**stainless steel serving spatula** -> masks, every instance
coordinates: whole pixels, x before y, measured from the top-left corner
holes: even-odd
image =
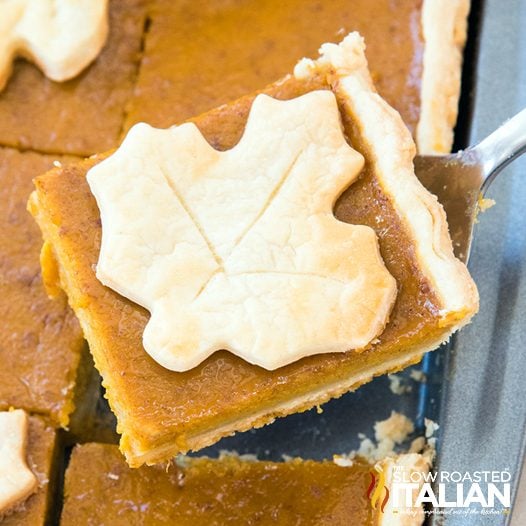
[[[507,165],[526,151],[526,108],[506,122],[478,144],[458,153],[441,156],[416,156],[415,161],[415,169],[417,177],[427,189],[438,197],[446,212],[451,236],[456,256],[466,262],[469,256],[474,226],[479,206],[479,202],[498,173]]]

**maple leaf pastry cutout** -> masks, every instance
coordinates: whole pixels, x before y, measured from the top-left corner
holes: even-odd
[[[34,62],[49,79],[59,82],[73,78],[95,59],[104,45],[108,32],[108,0],[1,0],[0,5],[0,91],[4,88],[12,71],[13,62],[18,55]]]
[[[116,153],[88,171],[88,182],[98,204],[102,223],[102,242],[96,276],[105,285],[149,310],[151,317],[142,336],[145,349],[162,366],[175,371],[186,371],[200,363],[216,350],[224,349],[267,369],[275,369],[309,355],[364,348],[383,331],[396,296],[396,284],[381,258],[375,233],[370,227],[339,222],[332,213],[337,196],[357,178],[365,160],[345,141],[335,96],[331,91],[315,91],[289,101],[279,101],[262,94],[254,100],[242,139],[233,149],[221,152],[212,148],[192,122],[160,131],[143,123],[133,127]]]
[[[26,460],[26,448],[28,436],[28,417],[24,410],[0,411],[0,523],[5,513],[10,512],[38,489],[38,482],[35,475],[28,466]]]

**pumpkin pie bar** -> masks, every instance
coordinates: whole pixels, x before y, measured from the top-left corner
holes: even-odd
[[[155,0],[149,3],[149,25],[145,38],[144,55],[133,94],[128,106],[126,128],[142,120],[160,128],[179,123],[200,113],[256,90],[288,74],[301,57],[314,56],[321,42],[336,42],[352,30],[359,31],[367,43],[367,55],[374,81],[381,96],[398,111],[416,139],[420,152],[447,152],[451,147],[459,94],[462,52],[466,36],[466,21],[470,0],[405,0],[399,3],[388,0],[333,0],[329,2],[314,0],[233,0],[214,2]]]
[[[415,507],[390,507],[386,496],[392,484],[394,471],[410,475],[416,472],[427,473],[429,466],[422,455],[407,454],[385,459],[374,466],[359,457],[340,466],[330,460],[322,462],[293,460],[286,462],[253,461],[228,455],[216,460],[205,458],[183,458],[167,466],[142,467],[134,470],[128,467],[117,447],[90,443],[76,447],[73,451],[65,479],[65,498],[61,521],[63,526],[93,523],[104,525],[148,524],[207,525],[247,524],[352,525],[373,526],[400,524],[409,526],[422,524],[424,516],[423,509]],[[373,491],[378,486],[377,498]]]
[[[58,452],[56,431],[37,416],[29,416],[20,410],[15,410],[11,416],[15,416],[23,423],[22,434],[15,433],[12,429],[7,430],[2,426],[2,434],[3,446],[0,450],[0,486],[2,490],[1,502],[9,507],[0,510],[0,521],[3,526],[43,526],[51,522],[53,515],[53,497],[56,481],[56,470],[58,466]],[[6,413],[0,413],[3,426],[6,426]],[[14,460],[19,454],[22,458],[17,460],[24,465],[17,464],[15,468]],[[3,477],[7,474],[9,479],[8,484]],[[17,499],[11,503],[15,506],[9,506],[9,500]],[[6,473],[2,470],[7,468]]]
[[[47,79],[37,66],[24,60],[18,60],[4,90],[0,92],[0,145],[33,150],[53,154],[89,155],[116,146],[121,131],[125,105],[131,93],[137,71],[145,22],[144,0],[110,0],[109,34],[105,47],[93,63],[79,75],[69,81],[57,83]]]
[[[0,299],[0,359],[2,366],[0,373],[0,411],[16,406],[30,412],[47,416],[56,426],[67,426],[74,407],[75,385],[80,369],[81,354],[86,351],[81,328],[72,310],[68,307],[65,295],[60,293],[55,301],[50,300],[42,282],[39,256],[43,238],[27,209],[27,199],[33,187],[32,178],[53,166],[56,157],[30,152],[21,152],[8,148],[0,148],[0,275],[2,295]],[[62,162],[71,162],[76,159],[61,157]]]
[[[269,423],[277,417],[308,409],[353,389],[376,376],[417,363],[425,352],[435,348],[469,320],[478,308],[478,292],[464,265],[454,257],[443,209],[415,178],[412,163],[416,148],[399,115],[380,98],[371,84],[360,36],[351,33],[340,45],[326,44],[318,61],[302,60],[293,73],[261,92],[279,100],[293,99],[314,91],[329,90],[335,96],[347,142],[366,159],[359,177],[336,201],[333,213],[341,222],[369,226],[377,235],[382,260],[396,282],[396,299],[385,328],[366,348],[311,356],[272,371],[250,364],[226,351],[217,351],[200,364],[184,373],[168,370],[149,357],[143,346],[143,334],[150,317],[148,311],[101,284],[95,273],[100,250],[101,232],[99,209],[86,179],[86,172],[109,155],[96,156],[79,164],[56,168],[38,179],[28,206],[42,229],[47,248],[43,262],[45,273],[56,275],[79,319],[104,382],[111,408],[117,416],[120,447],[131,466],[161,462],[189,449],[197,450],[227,435]],[[216,150],[229,150],[238,142],[244,131],[247,118],[256,94],[252,94],[191,120]]]

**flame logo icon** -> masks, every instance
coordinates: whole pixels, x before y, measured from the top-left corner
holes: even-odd
[[[390,493],[388,488],[385,484],[385,475],[383,471],[380,467],[376,466],[370,472],[371,481],[366,492],[366,497],[370,500],[372,508],[376,510],[380,506],[380,510],[383,514],[386,505],[389,499]],[[380,498],[385,491],[385,495],[380,503]]]

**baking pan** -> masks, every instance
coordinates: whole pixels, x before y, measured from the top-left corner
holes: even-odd
[[[443,378],[439,418],[441,427],[439,452],[437,466],[439,470],[469,472],[487,470],[510,471],[512,496],[516,491],[523,460],[526,416],[526,384],[524,374],[526,370],[526,179],[526,159],[523,158],[506,169],[491,187],[488,196],[496,200],[496,206],[481,217],[477,227],[469,267],[480,291],[481,309],[474,322],[460,333],[446,354],[447,360]],[[487,0],[481,8],[473,63],[475,67],[471,91],[465,95],[461,112],[469,112],[466,136],[471,144],[480,140],[502,122],[526,106],[526,3],[522,0]],[[511,515],[486,515],[448,516],[442,521],[434,518],[430,524],[461,525],[508,524]]]

